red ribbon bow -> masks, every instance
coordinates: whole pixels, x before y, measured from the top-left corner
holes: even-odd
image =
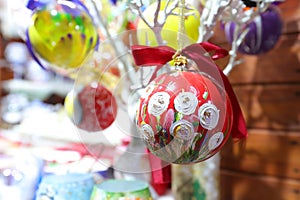
[[[227,56],[228,54],[227,50],[220,48],[220,47],[208,42],[205,42],[197,44],[193,44],[183,49],[181,53],[184,56],[195,61],[198,66],[202,66],[204,70],[207,70],[214,73],[218,73],[213,77],[221,76],[224,86],[232,105],[233,110],[233,114],[232,137],[239,140],[247,138],[247,130],[245,121],[240,107],[234,92],[230,83],[227,77],[219,67],[215,64],[215,70],[208,69],[208,67],[212,66],[211,64],[206,66],[204,62],[211,63],[211,61],[201,53],[204,48],[207,52],[212,53],[211,58],[214,60]],[[165,65],[167,62],[171,61],[173,56],[177,52],[173,48],[166,46],[151,47],[139,45],[135,45],[131,47],[133,57],[136,65],[141,66],[151,66],[155,65],[160,66]]]

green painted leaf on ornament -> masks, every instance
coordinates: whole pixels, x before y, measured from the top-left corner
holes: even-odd
[[[199,121],[195,121],[193,122],[192,123],[194,127],[195,127],[199,126],[200,122]]]
[[[175,112],[175,121],[178,121],[182,119],[183,118],[183,114],[179,112]]]

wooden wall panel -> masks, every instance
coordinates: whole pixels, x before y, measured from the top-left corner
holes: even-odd
[[[284,23],[284,27],[283,32],[284,34],[288,34],[298,32],[300,31],[300,1],[298,0],[285,0],[284,2],[279,5],[279,6],[281,13],[282,18]]]
[[[247,124],[248,128],[259,128],[277,130],[300,130],[300,84],[276,84],[264,85],[260,84],[258,85],[250,85],[238,86],[234,87],[235,94],[236,94],[245,117]]]
[[[256,129],[250,129],[248,139],[243,143],[234,143],[229,140],[225,145],[221,152],[221,167],[224,169],[260,175],[270,175],[278,177],[298,179],[300,182],[300,136],[299,132],[283,131],[275,131]]]
[[[229,75],[229,79],[232,84],[242,109],[247,122],[249,137],[243,143],[234,143],[230,139],[221,151],[221,200],[300,200],[300,0],[287,0],[278,7],[280,7],[284,25],[283,34],[280,40],[272,50],[264,54],[253,56],[238,54],[238,57],[244,60],[242,64],[235,67]],[[218,28],[217,38],[213,38],[212,42],[215,42],[224,48],[229,50],[231,46],[226,42],[223,31]],[[228,57],[216,62],[222,69],[228,63]]]
[[[222,199],[227,200],[300,200],[300,181],[295,180],[278,178],[274,177],[266,176],[257,176],[234,172],[226,170],[221,170],[221,184],[220,186]]]
[[[232,84],[246,84],[269,83],[294,83],[300,81],[300,34],[296,34],[286,35],[282,35],[280,40],[276,47],[267,53],[256,56],[250,56],[246,55],[242,56],[243,62],[242,64],[235,67],[230,73],[229,78]]]

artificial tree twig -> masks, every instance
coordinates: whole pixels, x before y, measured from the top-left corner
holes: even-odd
[[[161,9],[161,0],[157,0],[157,7],[156,5],[154,17],[152,22],[145,18],[144,14],[142,12],[142,4],[138,5],[135,1],[129,4],[129,9],[134,13],[138,14],[139,17],[147,26],[149,28],[154,32],[156,40],[158,45],[163,45],[164,43],[161,33],[162,29],[166,22],[167,17],[173,13],[173,12],[176,8],[178,4],[179,0],[174,1],[171,5],[171,0],[167,1],[162,14]],[[157,74],[157,73],[161,68],[163,66],[156,66],[154,70],[151,75],[149,82],[155,78]],[[144,88],[144,81],[141,81],[140,86]],[[140,70],[141,76],[142,78],[143,76],[143,70]],[[147,42],[147,36],[146,34],[146,44]],[[148,32],[144,33],[147,34],[147,33]]]
[[[166,20],[169,15],[174,15],[173,11],[177,8],[179,4],[179,0],[172,1],[174,2],[170,5],[170,1],[172,0],[168,0],[168,1],[164,9],[164,15],[165,19],[163,20],[163,24],[165,24]]]
[[[157,1],[157,5],[154,15],[154,23],[155,21],[154,26],[156,22],[158,24],[159,24],[158,17],[159,17],[159,13],[161,5],[161,0],[159,0]]]
[[[111,35],[108,29],[107,25],[104,21],[101,15],[97,5],[95,1],[96,0],[91,0],[93,7],[94,8],[96,12],[97,20],[99,21],[98,28],[100,28],[102,27],[109,42],[113,48],[116,54],[116,55],[127,72],[128,70],[129,72],[129,67],[128,63],[124,60],[114,40],[113,40]],[[129,81],[133,82],[134,78],[135,77],[130,77],[131,80]]]
[[[134,13],[138,15],[148,27],[151,27],[151,23],[150,25],[149,23],[145,18],[140,8],[137,4],[130,4],[129,9]]]
[[[157,1],[157,7],[156,5],[153,21],[148,21],[150,20],[146,19],[142,11],[142,4],[139,5],[135,2],[133,2],[129,3],[129,9],[134,13],[138,15],[139,17],[147,26],[149,28],[155,33],[156,40],[159,46],[164,44],[163,38],[162,40],[161,32],[166,22],[167,17],[170,15],[174,15],[173,11],[178,7],[179,0],[176,0],[171,3],[171,0],[166,1],[166,5],[162,11],[161,13],[160,10],[161,12],[160,8],[162,4],[160,0]]]
[[[200,19],[199,34],[198,42],[203,42],[207,41],[212,37],[214,33],[213,28],[215,27],[216,23],[217,20],[219,16],[229,4],[230,2],[230,0],[215,0],[213,1],[207,1],[204,7],[203,7]]]
[[[251,8],[247,14],[244,10],[245,6],[242,2],[234,0],[230,3],[230,4],[224,11],[222,16],[222,20],[225,25],[229,22],[229,23],[234,22],[235,24],[232,42],[231,43],[231,49],[229,52],[230,58],[228,63],[225,68],[224,67],[223,73],[228,76],[229,74],[235,66],[240,64],[244,61],[240,60],[235,60],[237,59],[237,55],[238,49],[245,37],[249,31],[249,29],[247,29],[243,30],[244,23],[248,23],[248,22],[259,14],[259,12],[254,10],[254,8]]]
[[[164,9],[164,16],[168,15],[167,14],[167,8],[168,8],[171,1],[172,0],[168,0],[166,3],[166,5]]]
[[[223,73],[228,76],[231,71],[233,68],[233,67],[242,63],[242,60],[236,60],[237,56],[237,52],[238,48],[246,35],[248,33],[249,29],[244,30],[243,33],[244,34],[239,34],[241,31],[241,26],[238,24],[236,24],[234,32],[232,44],[231,49],[229,52],[230,58],[228,63],[226,67],[224,68]]]

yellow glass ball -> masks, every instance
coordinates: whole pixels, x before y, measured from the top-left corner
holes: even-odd
[[[177,15],[169,15],[166,19],[166,21],[163,27],[161,32],[161,36],[163,40],[167,45],[172,47],[176,49],[178,48],[177,35],[178,35],[180,19],[179,14],[180,9],[176,8],[173,12]],[[188,43],[194,43],[198,40],[199,34],[198,28],[200,25],[200,15],[198,11],[195,7],[189,6],[189,9],[184,8],[184,15],[185,13],[184,21],[184,25],[185,33],[188,37],[190,41],[185,41]],[[138,41],[140,45],[144,45],[157,46],[158,44],[156,36],[153,30],[149,28],[145,22],[142,19],[138,19],[137,34]],[[144,17],[149,24],[154,24],[155,13],[157,6],[157,1],[145,9],[143,13]],[[166,6],[166,1],[162,1],[160,6],[160,10],[158,14],[158,21],[160,21],[164,15],[164,11]]]
[[[31,23],[28,27],[28,32],[27,39],[31,49],[34,53],[39,61],[43,62],[46,68],[49,68],[56,72],[65,74],[79,68],[88,58],[93,53],[98,41],[98,31],[94,24],[93,20],[89,14],[79,5],[74,2],[62,1],[57,2],[35,10],[34,11],[31,17]]]
[[[74,113],[74,101],[75,95],[73,90],[71,91],[66,95],[64,103],[64,106],[67,116],[71,118],[72,119],[73,119]]]

